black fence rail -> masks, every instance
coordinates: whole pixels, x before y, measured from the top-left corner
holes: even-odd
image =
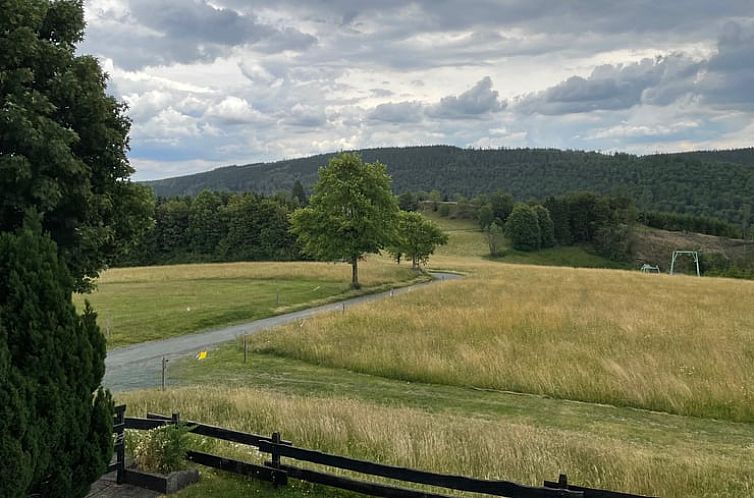
[[[181,421],[178,413],[169,417],[149,412],[145,418],[124,417],[125,405],[115,416],[121,423],[113,428],[123,442],[123,429],[148,430],[170,424],[185,423],[191,433],[250,446],[270,455],[270,460],[261,465],[249,463],[196,451],[188,451],[187,458],[192,462],[213,468],[269,482],[277,486],[284,486],[291,478],[384,498],[450,498],[446,495],[399,486],[407,483],[492,496],[514,498],[656,498],[569,485],[565,475],[561,475],[557,482],[544,481],[543,487],[528,486],[504,480],[487,480],[418,470],[357,459],[294,446],[291,442],[282,439],[280,433],[273,433],[271,437],[237,431],[193,421]],[[283,458],[347,471],[359,474],[398,481],[399,485],[371,482],[301,467],[283,463]],[[125,468],[124,457],[125,447],[123,443],[117,453],[117,462],[110,466],[118,471],[118,482],[128,482],[138,485],[138,474]]]

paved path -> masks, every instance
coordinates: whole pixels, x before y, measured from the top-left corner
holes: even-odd
[[[89,494],[86,495],[86,498],[156,498],[163,495],[158,493],[126,484],[118,485],[115,480],[115,472],[104,474],[99,480],[92,484]]]
[[[244,334],[250,334],[320,314],[339,310],[345,307],[377,300],[415,290],[422,287],[460,278],[460,275],[445,273],[431,273],[435,280],[398,289],[349,299],[335,303],[324,305],[254,321],[161,340],[142,343],[109,351],[106,360],[106,373],[102,384],[113,391],[121,391],[159,386],[161,382],[161,360],[164,356],[169,360],[201,351],[226,342],[232,341]]]

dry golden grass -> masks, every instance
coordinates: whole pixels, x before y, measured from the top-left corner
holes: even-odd
[[[754,422],[754,281],[639,274],[634,272],[543,267],[489,263],[451,257],[436,259],[436,265],[473,271],[468,278],[419,290],[399,298],[352,308],[349,313],[321,317],[252,338],[257,351],[392,378],[442,384],[463,385],[548,395],[559,398],[637,407],[679,414]]]
[[[168,413],[179,410],[182,417],[241,430],[266,434],[277,430],[297,445],[376,461],[422,469],[494,479],[505,479],[540,486],[543,479],[555,479],[560,472],[566,472],[571,480],[589,486],[676,498],[720,496],[741,497],[754,495],[754,479],[749,467],[754,450],[747,440],[731,441],[729,445],[712,446],[684,439],[669,447],[648,442],[553,429],[545,429],[525,424],[513,424],[446,414],[434,415],[415,409],[389,407],[341,398],[324,399],[281,395],[253,389],[211,389],[200,387],[161,392],[152,391],[119,395],[118,402],[126,402],[131,416],[143,416],[146,411]]]
[[[103,273],[97,281],[98,285],[121,283],[134,283],[193,280],[244,279],[255,279],[294,280],[298,279],[315,280],[342,281],[346,286],[350,283],[351,265],[344,263],[296,262],[238,262],[232,263],[189,264],[178,265],[122,268],[111,269]],[[364,286],[374,286],[405,279],[407,267],[394,264],[388,257],[372,256],[360,263],[360,280]]]

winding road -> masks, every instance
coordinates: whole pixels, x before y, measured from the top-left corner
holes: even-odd
[[[340,310],[355,305],[409,292],[419,288],[461,278],[458,274],[432,272],[434,280],[385,292],[367,295],[258,320],[161,340],[141,343],[109,351],[105,360],[106,368],[103,384],[112,391],[122,391],[160,386],[161,380],[162,357],[170,360],[183,356],[190,355],[236,339],[242,335],[255,333],[316,315]]]

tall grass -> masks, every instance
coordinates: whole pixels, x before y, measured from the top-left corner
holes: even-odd
[[[714,448],[697,444],[693,441],[679,441],[671,447],[555,429],[543,429],[524,424],[512,424],[445,414],[433,415],[417,409],[386,407],[365,402],[339,398],[324,399],[281,395],[253,389],[207,389],[202,387],[180,389],[167,392],[152,391],[119,395],[118,401],[128,403],[129,414],[142,416],[147,411],[163,412],[180,411],[182,417],[245,431],[267,434],[277,430],[297,445],[401,466],[494,479],[506,479],[533,485],[541,485],[543,479],[555,479],[560,472],[566,472],[572,481],[589,486],[662,496],[666,498],[686,498],[716,496],[753,496],[754,478],[749,470],[753,449],[744,440]]]
[[[466,279],[419,290],[400,298],[352,308],[349,313],[321,317],[252,338],[255,351],[300,359],[315,364],[337,367],[396,379],[487,388],[548,395],[559,398],[636,407],[686,415],[754,422],[754,282],[707,278],[639,274],[631,272],[542,267],[465,262],[475,273]]]

